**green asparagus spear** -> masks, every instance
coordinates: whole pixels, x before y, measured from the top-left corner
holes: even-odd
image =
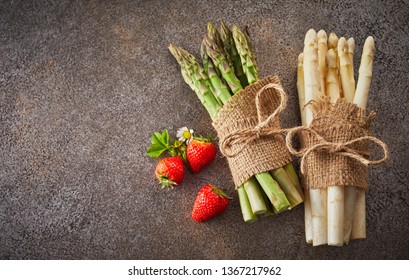
[[[222,76],[227,83],[231,90],[233,94],[238,92],[243,89],[240,82],[235,75],[233,70],[230,67],[228,63],[226,58],[223,53],[212,39],[207,36],[206,35],[203,41],[207,53],[214,63],[220,70]]]
[[[226,57],[226,58],[229,62],[229,65],[233,65],[234,72],[236,76],[240,81],[241,84],[243,88],[247,86],[249,84],[243,70],[240,57],[237,51],[231,30],[228,27],[222,20],[221,22],[221,37],[223,42],[224,50]]]
[[[262,196],[266,206],[267,210],[266,212],[259,216],[263,218],[275,215],[274,209],[267,195],[263,190],[262,192]]]
[[[247,194],[243,186],[241,186],[237,189],[238,193],[239,201],[241,209],[242,214],[243,216],[243,220],[246,222],[253,222],[257,220],[257,217],[252,211],[249,200],[247,196]]]
[[[183,55],[184,50],[173,45],[169,45],[169,50],[174,56],[180,65],[182,69],[182,75],[187,83],[192,88],[194,85],[194,90],[198,97],[201,102],[207,110],[211,118],[215,119],[219,110],[222,109],[220,105],[209,88],[208,85],[203,78],[202,74],[199,73],[201,66],[197,63],[193,63],[192,58],[188,58],[187,55]]]
[[[254,61],[256,61],[256,57],[254,47],[254,45],[251,39],[250,32],[249,34],[248,26],[246,26],[243,33],[244,33],[245,36],[249,47],[249,50],[252,56]],[[258,74],[258,68],[257,63],[254,63],[254,66]]]
[[[271,172],[272,175],[286,195],[286,196],[290,203],[291,207],[292,208],[299,204],[303,202],[303,200],[300,194],[297,189],[293,184],[291,180],[284,169],[285,168],[279,168],[272,171]]]
[[[211,81],[205,69],[199,64],[194,56],[185,50],[178,48],[181,56],[184,60],[184,64],[187,65],[191,65],[193,68],[198,70],[198,75],[196,77],[201,83],[205,85],[208,89],[214,96],[220,105],[223,105],[222,101],[219,98],[218,92],[216,92],[216,90],[213,86]]]
[[[215,67],[213,62],[207,55],[204,43],[202,43],[201,48],[201,54],[203,61],[204,68],[207,73],[207,74],[214,89],[215,96],[220,100],[223,105],[230,99],[231,95],[229,90],[223,79],[219,76],[216,70],[220,70],[216,67]]]
[[[304,196],[302,188],[297,174],[295,170],[294,166],[291,162],[289,163],[283,167],[286,172],[290,178],[292,182],[296,187],[302,198],[304,199]]]
[[[208,22],[207,26],[208,34],[207,34],[209,38],[213,40],[213,42],[217,45],[219,49],[223,51],[224,49],[224,47],[222,39],[219,32],[215,26],[210,22]],[[229,65],[230,67],[232,66],[230,65]]]
[[[245,34],[235,25],[232,28],[232,32],[235,44],[238,52],[240,56],[243,69],[249,83],[251,84],[258,80],[258,71],[257,71],[255,58],[252,53],[251,49],[248,44]]]
[[[243,185],[248,197],[251,207],[253,213],[256,214],[262,214],[266,212],[267,208],[264,202],[264,200],[262,196],[262,192],[260,191],[260,187],[254,177],[252,177],[246,181]]]
[[[265,172],[255,175],[256,178],[267,195],[269,199],[273,205],[275,210],[280,211],[287,209],[287,208],[291,206],[285,194],[277,183],[268,172]]]

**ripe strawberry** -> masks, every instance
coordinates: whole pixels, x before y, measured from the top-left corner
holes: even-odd
[[[230,199],[223,191],[211,185],[205,185],[200,189],[198,193],[193,207],[192,216],[193,219],[198,222],[203,222],[208,220],[222,213],[227,207],[229,205]]]
[[[155,174],[157,178],[162,185],[162,188],[168,187],[172,187],[181,183],[184,177],[184,168],[183,161],[180,157],[174,156],[175,157],[166,158],[162,159],[158,164],[155,171]]]
[[[201,171],[204,167],[211,163],[215,157],[217,152],[215,145],[211,141],[211,139],[207,138],[198,138],[189,142],[189,143],[186,149],[186,154],[188,162],[193,173],[197,173]]]

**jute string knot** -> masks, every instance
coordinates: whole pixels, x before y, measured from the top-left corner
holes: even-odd
[[[366,136],[360,137],[344,142],[331,142],[327,141],[315,131],[309,127],[300,126],[288,130],[288,133],[286,137],[286,144],[290,153],[301,158],[300,163],[300,170],[303,175],[305,172],[305,162],[312,152],[322,152],[330,154],[334,154],[354,159],[366,166],[380,164],[386,162],[389,156],[389,152],[386,144],[377,138],[372,136]],[[383,152],[383,156],[381,159],[373,160],[368,159],[369,153],[355,149],[352,145],[361,142],[365,142],[365,141],[374,143],[380,147]],[[297,151],[292,144],[294,136],[303,131],[310,133],[318,140],[318,143],[307,148],[303,148]]]
[[[281,85],[274,83],[269,83],[264,86],[256,93],[255,100],[256,107],[258,120],[258,124],[252,128],[243,129],[239,129],[229,134],[220,141],[220,149],[223,155],[227,157],[233,157],[240,153],[246,145],[260,138],[261,137],[277,135],[285,133],[288,129],[278,129],[270,126],[271,122],[277,118],[282,111],[286,108],[287,104],[287,96],[283,89]],[[265,120],[263,120],[262,111],[262,94],[268,89],[274,89],[276,94],[278,92],[280,99],[280,103],[273,113],[268,116]],[[245,144],[242,147],[234,152],[231,151],[231,147],[238,144]]]

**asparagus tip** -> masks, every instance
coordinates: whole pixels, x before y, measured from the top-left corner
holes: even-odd
[[[345,52],[347,52],[348,47],[347,42],[345,37],[341,37],[340,39],[339,37],[338,44],[338,53]]]
[[[322,29],[318,31],[317,36],[319,39],[327,41],[327,34],[325,30]]]
[[[313,29],[309,29],[305,36],[304,44],[307,45],[312,46],[316,45],[317,38],[317,34],[315,30]]]
[[[328,48],[331,48],[336,49],[338,43],[338,39],[339,40],[337,35],[333,32],[331,32],[328,38]]]
[[[350,51],[353,50],[354,50],[355,46],[355,41],[353,37],[350,37],[347,41],[348,47]]]
[[[375,47],[375,42],[373,37],[371,36],[370,36],[365,40],[364,47],[364,51],[367,50],[372,49],[372,51]]]

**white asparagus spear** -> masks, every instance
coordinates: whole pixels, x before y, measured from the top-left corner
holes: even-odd
[[[356,198],[354,211],[354,215],[351,233],[350,238],[350,240],[361,239],[365,239],[366,237],[366,195],[365,191],[361,190],[356,190]]]
[[[334,49],[336,53],[337,52],[338,40],[339,40],[337,35],[334,33],[332,31],[328,37],[328,49]]]
[[[335,103],[340,96],[340,87],[338,73],[337,59],[337,55],[334,49],[329,49],[327,53],[327,61],[328,63],[326,79],[326,86],[327,90],[330,100],[331,103]]]
[[[303,54],[304,56],[303,60],[304,74],[304,81],[305,103],[307,104],[311,101],[317,99],[319,92],[319,84],[318,61],[317,52],[315,48],[317,41],[317,35],[314,29],[310,29],[306,34],[304,44],[304,50]],[[306,121],[306,125],[310,125],[313,118],[313,112],[310,105],[305,107]]]
[[[319,89],[320,87],[318,65],[317,38],[316,30],[310,29],[306,34],[304,44],[304,62],[303,60],[304,70],[305,100],[306,104],[312,100],[317,100],[319,96]],[[309,189],[312,221],[313,246],[317,246],[327,244],[327,193],[326,189]],[[311,107],[307,105],[306,109],[306,124],[309,126],[313,118],[313,113]]]
[[[326,83],[325,79],[326,75],[326,57],[328,49],[327,44],[327,34],[324,30],[320,30],[317,34],[318,46],[318,62],[320,78],[320,87],[321,95],[328,95],[326,92]]]
[[[355,81],[353,75],[353,68],[351,64],[349,47],[346,39],[343,37],[338,40],[338,53],[340,60],[339,70],[340,74],[343,94],[345,98],[348,102],[353,102],[355,94]],[[347,244],[349,243],[350,235],[354,213],[354,207],[350,207],[344,206],[344,217],[343,242]],[[355,205],[356,192],[356,188],[352,186],[346,186],[344,189],[344,196],[345,204],[350,205]],[[351,44],[351,46],[355,46]]]
[[[339,69],[343,94],[346,100],[352,103],[354,98],[355,92],[355,82],[351,70],[350,66],[351,66],[350,60],[348,54],[348,47],[346,39],[343,37],[341,37],[338,42],[338,55],[340,60]]]
[[[374,52],[375,46],[374,40],[372,36],[369,36],[366,40],[364,44],[359,71],[359,75],[358,80],[356,91],[353,103],[362,108],[366,109],[370,86],[372,78],[372,73]]]
[[[351,68],[352,78],[354,78],[354,62],[353,64],[354,58],[355,42],[353,37],[352,37],[347,40],[348,51],[348,55],[350,62]]]
[[[355,212],[355,208],[357,195],[357,190],[355,187],[351,186],[346,186],[344,190],[344,195],[345,199],[344,206],[344,244],[348,244],[350,240]]]
[[[355,207],[354,207],[356,200],[357,191],[355,187],[351,186],[346,186],[344,192],[345,201],[344,216],[344,243],[348,245],[352,229],[352,225],[355,211]],[[351,83],[355,88],[354,70],[353,61],[355,46],[355,42],[352,36],[347,41],[347,49],[348,47],[347,53],[350,63],[348,66],[349,69],[348,72],[350,76]]]
[[[373,61],[375,46],[374,38],[370,35],[366,40],[364,44],[360,67],[359,70],[359,74],[354,103],[358,106],[365,109],[367,104],[370,86],[372,78]],[[366,238],[366,216],[365,199],[366,201],[365,191],[358,189],[357,194],[355,206],[355,213],[352,226],[351,239],[361,239]]]
[[[344,220],[344,190],[342,186],[329,186],[327,191],[328,195],[328,200],[327,204],[328,210],[328,245],[339,246],[343,246]],[[339,83],[337,71],[337,55],[334,49],[329,49],[327,55],[327,61],[328,67],[326,76],[327,90],[332,102],[336,102],[336,100],[340,97],[339,92]]]
[[[297,89],[298,93],[300,110],[301,120],[302,125],[306,127],[305,112],[305,101],[304,78],[304,71],[303,62],[304,56],[302,52],[298,57],[297,76]],[[305,222],[305,234],[307,243],[312,244],[312,233],[311,216],[311,212],[309,195],[309,191],[305,189],[304,198],[304,204],[305,212],[304,210]]]
[[[338,52],[338,43],[339,39],[337,35],[333,32],[332,31],[328,37],[328,48],[330,49],[334,49],[337,55],[337,71],[340,88],[340,96],[343,97],[342,89],[341,84],[341,79],[339,75],[339,64],[340,64]]]

